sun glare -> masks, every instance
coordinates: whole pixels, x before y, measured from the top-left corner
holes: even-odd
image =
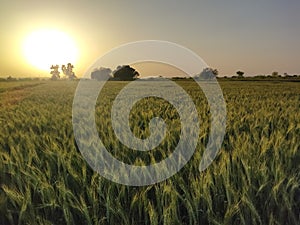
[[[75,64],[78,58],[78,49],[73,39],[65,33],[60,31],[54,30],[39,30],[33,32],[26,37],[24,41],[23,48],[24,55],[27,61],[32,65],[42,70],[49,70],[52,64],[58,64],[58,65],[70,63]]]

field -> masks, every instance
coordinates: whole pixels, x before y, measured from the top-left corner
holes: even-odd
[[[163,182],[148,186],[140,187],[127,186],[115,183],[102,177],[91,169],[82,156],[75,142],[72,125],[72,103],[77,81],[17,81],[0,83],[0,224],[32,224],[123,224],[242,224],[300,224],[300,82],[252,81],[224,81],[220,83],[227,106],[227,125],[225,138],[221,149],[213,163],[201,174],[198,169],[199,163],[208,138],[210,123],[209,110],[206,99],[194,82],[188,81],[177,81],[194,100],[200,118],[200,133],[196,151],[188,164],[175,175]],[[112,81],[106,84],[99,96],[96,111],[96,122],[99,136],[113,156],[129,164],[144,165],[162,160],[171,153],[177,144],[180,131],[180,120],[175,108],[162,99],[150,98],[140,102],[133,107],[130,119],[130,125],[133,132],[137,137],[144,138],[149,135],[148,122],[155,114],[165,119],[168,129],[166,137],[160,145],[150,154],[138,152],[125,147],[117,139],[111,126],[110,111],[114,99],[118,93],[127,83]]]

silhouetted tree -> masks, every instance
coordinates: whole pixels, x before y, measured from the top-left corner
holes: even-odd
[[[53,65],[49,68],[53,71],[50,72],[51,75],[52,73],[51,80],[55,80],[60,79],[60,72],[58,71],[59,67],[59,65],[54,65],[56,66]]]
[[[73,80],[71,79],[75,79],[77,78],[74,72],[73,71],[74,66],[70,63],[68,63],[67,66],[64,65],[63,64],[61,68],[65,76],[65,78],[69,79]]]
[[[237,71],[236,73],[238,76],[240,78],[244,77],[244,72],[242,71]]]
[[[215,78],[218,74],[218,70],[217,69],[213,69],[208,67],[209,68],[204,68],[202,72],[199,74],[199,78],[204,79],[211,79]]]
[[[110,78],[111,78],[112,69],[108,68],[101,67],[96,69],[91,73],[91,79],[102,80],[106,80]]]
[[[123,65],[125,66],[118,66],[116,70],[113,73],[113,75],[114,79],[119,80],[132,80],[136,79],[139,75],[139,73],[133,68],[128,65]]]
[[[273,72],[272,73],[272,77],[278,77],[279,75],[280,74],[276,71],[275,71]]]
[[[218,76],[219,75],[219,71],[217,69],[213,69],[212,72],[215,76]]]

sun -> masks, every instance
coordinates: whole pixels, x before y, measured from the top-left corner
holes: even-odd
[[[25,38],[23,46],[23,52],[26,59],[30,64],[40,69],[45,71],[49,71],[51,65],[56,64],[60,65],[70,63],[75,64],[78,58],[78,49],[75,42],[70,36],[63,32],[56,30],[44,29],[35,31],[30,34]]]

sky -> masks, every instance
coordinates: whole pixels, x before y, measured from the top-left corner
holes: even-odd
[[[125,1],[79,0],[75,1],[61,0],[44,1],[38,0],[0,0],[0,77],[50,76],[49,71],[41,70],[29,63],[23,52],[24,42],[27,36],[36,30],[45,29],[54,29],[66,33],[76,44],[78,51],[78,59],[74,65],[76,74],[80,76],[96,59],[117,46],[130,42],[144,40],[161,40],[173,42],[188,48],[197,54],[212,68],[217,68],[221,75],[233,75],[239,70],[244,71],[246,75],[270,74],[274,71],[291,74],[300,74],[300,0],[294,0],[202,0],[194,1],[160,0],[147,1],[129,0]],[[145,76],[163,73],[178,75],[179,71],[168,66],[141,64],[137,66],[139,73]]]

